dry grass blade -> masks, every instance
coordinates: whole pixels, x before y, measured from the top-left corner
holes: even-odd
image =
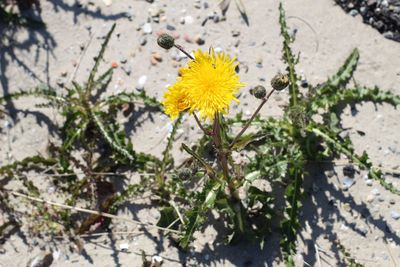
[[[243,2],[240,0],[235,0],[236,5],[241,15],[247,26],[249,26],[249,22],[248,18]]]
[[[46,204],[58,207],[65,209],[72,210],[85,213],[97,215],[108,218],[117,220],[122,221],[133,223],[137,225],[141,225],[145,227],[155,228],[155,229],[167,232],[172,232],[178,234],[182,234],[179,231],[171,229],[161,227],[148,223],[141,222],[137,220],[122,217],[107,213],[87,209],[68,205],[60,203],[49,201],[39,198],[29,196],[15,191],[11,191],[7,190],[8,193],[16,197],[24,198],[34,202],[37,202]]]
[[[227,11],[229,7],[229,5],[231,1],[232,0],[222,0],[218,5],[220,8],[223,14],[225,14]]]

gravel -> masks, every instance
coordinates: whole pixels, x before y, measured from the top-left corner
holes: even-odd
[[[363,19],[364,23],[368,24],[377,29],[385,38],[400,42],[400,0],[366,0],[362,1],[358,0],[335,0],[335,2],[343,8],[345,12],[353,16],[361,15]]]

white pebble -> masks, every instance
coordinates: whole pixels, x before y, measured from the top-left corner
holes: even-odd
[[[371,190],[371,193],[376,196],[380,195],[380,193],[378,189],[374,188],[375,189]]]
[[[119,249],[122,251],[128,251],[129,247],[129,244],[127,243],[122,243],[119,245]]]
[[[343,187],[343,189],[347,189],[351,187],[355,182],[354,179],[351,178],[347,176],[344,176],[342,183]]]
[[[184,17],[185,24],[190,24],[188,25],[193,24],[194,20],[192,16],[188,15]]]
[[[400,213],[396,211],[391,211],[391,217],[396,220],[400,219]]]
[[[137,84],[136,89],[141,90],[145,89],[144,88],[144,86],[147,81],[147,76],[145,75],[141,75],[143,76],[140,76],[137,82]]]
[[[152,262],[151,266],[158,267],[160,267],[163,261],[162,257],[157,255],[155,256],[153,256],[151,262]]]
[[[152,33],[152,27],[151,23],[145,23],[142,28],[144,33],[148,34]]]

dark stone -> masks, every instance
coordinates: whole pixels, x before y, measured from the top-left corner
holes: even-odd
[[[175,31],[176,29],[177,28],[172,25],[167,24],[169,25],[166,26],[167,30],[171,31]]]
[[[354,167],[354,165],[350,164],[348,164],[343,167],[343,175],[350,177],[354,177],[356,171]]]

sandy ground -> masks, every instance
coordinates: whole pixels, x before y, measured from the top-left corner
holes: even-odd
[[[177,72],[172,62],[177,53],[160,49],[156,44],[156,33],[174,27],[180,36],[179,42],[188,50],[198,49],[199,45],[184,41],[184,36],[193,39],[199,35],[206,41],[200,49],[220,48],[237,57],[241,64],[241,79],[249,85],[242,91],[247,91],[251,86],[268,81],[276,72],[285,70],[281,59],[281,40],[278,22],[278,1],[267,0],[245,1],[250,24],[246,26],[234,4],[228,9],[226,21],[215,22],[209,19],[205,26],[201,25],[205,18],[214,12],[221,14],[215,0],[201,1],[201,8],[195,8],[195,1],[155,1],[154,5],[143,1],[116,1],[108,8],[100,1],[80,1],[83,7],[78,7],[75,1],[41,1],[41,16],[47,25],[47,29],[35,32],[22,29],[15,32],[2,32],[13,38],[0,46],[0,84],[3,94],[32,87],[42,83],[49,84],[61,91],[60,82],[69,85],[72,79],[83,82],[87,76],[102,40],[113,23],[118,23],[101,68],[106,69],[114,61],[118,63],[108,94],[124,91],[134,91],[139,77],[146,75],[145,91],[161,100],[165,86],[174,82]],[[339,238],[357,260],[366,266],[400,266],[400,221],[391,217],[391,211],[400,212],[400,198],[387,192],[375,182],[370,186],[366,185],[362,173],[357,175],[356,184],[347,191],[341,189],[342,173],[339,165],[334,176],[328,179],[321,166],[315,166],[311,175],[313,182],[308,183],[302,218],[303,229],[299,238],[298,266],[343,266],[343,262],[331,240]],[[382,37],[377,31],[362,23],[361,18],[348,16],[330,0],[284,0],[290,28],[298,30],[294,49],[301,52],[301,61],[297,69],[312,85],[321,82],[338,68],[354,47],[359,48],[361,57],[355,77],[361,84],[380,87],[400,95],[400,44]],[[280,266],[278,238],[274,233],[262,251],[255,244],[223,245],[218,227],[208,227],[197,234],[192,249],[186,253],[178,251],[168,239],[153,231],[143,231],[134,226],[114,223],[114,231],[128,231],[132,234],[84,238],[86,256],[68,253],[62,249],[52,266],[141,266],[140,249],[149,255],[161,255],[165,266]],[[400,168],[399,111],[387,105],[377,106],[365,104],[356,106],[357,112],[347,107],[342,116],[343,122],[354,142],[357,151],[367,150],[375,164],[389,170]],[[58,120],[55,110],[34,108],[37,99],[23,99],[6,104],[6,109],[16,116],[10,121],[10,127],[1,132],[0,165],[37,154],[45,154],[49,140],[55,139],[54,129]],[[137,150],[159,155],[165,144],[169,121],[163,114],[155,114],[153,122],[144,116],[140,122],[125,122]],[[39,253],[44,245],[25,245],[19,235],[14,235],[1,247],[0,266],[24,266]],[[155,222],[159,215],[155,208],[146,206],[145,200],[139,200],[120,212],[145,221]],[[165,11],[165,20],[151,24],[153,33],[144,35],[142,27],[147,20],[149,7],[157,10],[157,6]],[[282,112],[280,105],[286,102],[287,93],[279,93],[262,112],[267,116],[279,116]],[[198,130],[191,130],[192,119],[186,119],[179,142],[193,140]],[[246,92],[239,108],[249,115],[254,108]],[[160,53],[163,61],[153,66],[150,61],[152,52]],[[193,24],[180,24],[181,17],[192,16]],[[388,176],[389,180],[400,188],[400,179]],[[129,244],[128,251],[121,251],[120,244]],[[232,36],[232,31],[240,31],[239,37]],[[365,136],[357,135],[357,130],[365,131]],[[80,48],[89,46],[85,53]],[[141,46],[144,37],[148,42]],[[321,247],[318,254],[315,245]],[[204,9],[205,1],[209,7]]]

